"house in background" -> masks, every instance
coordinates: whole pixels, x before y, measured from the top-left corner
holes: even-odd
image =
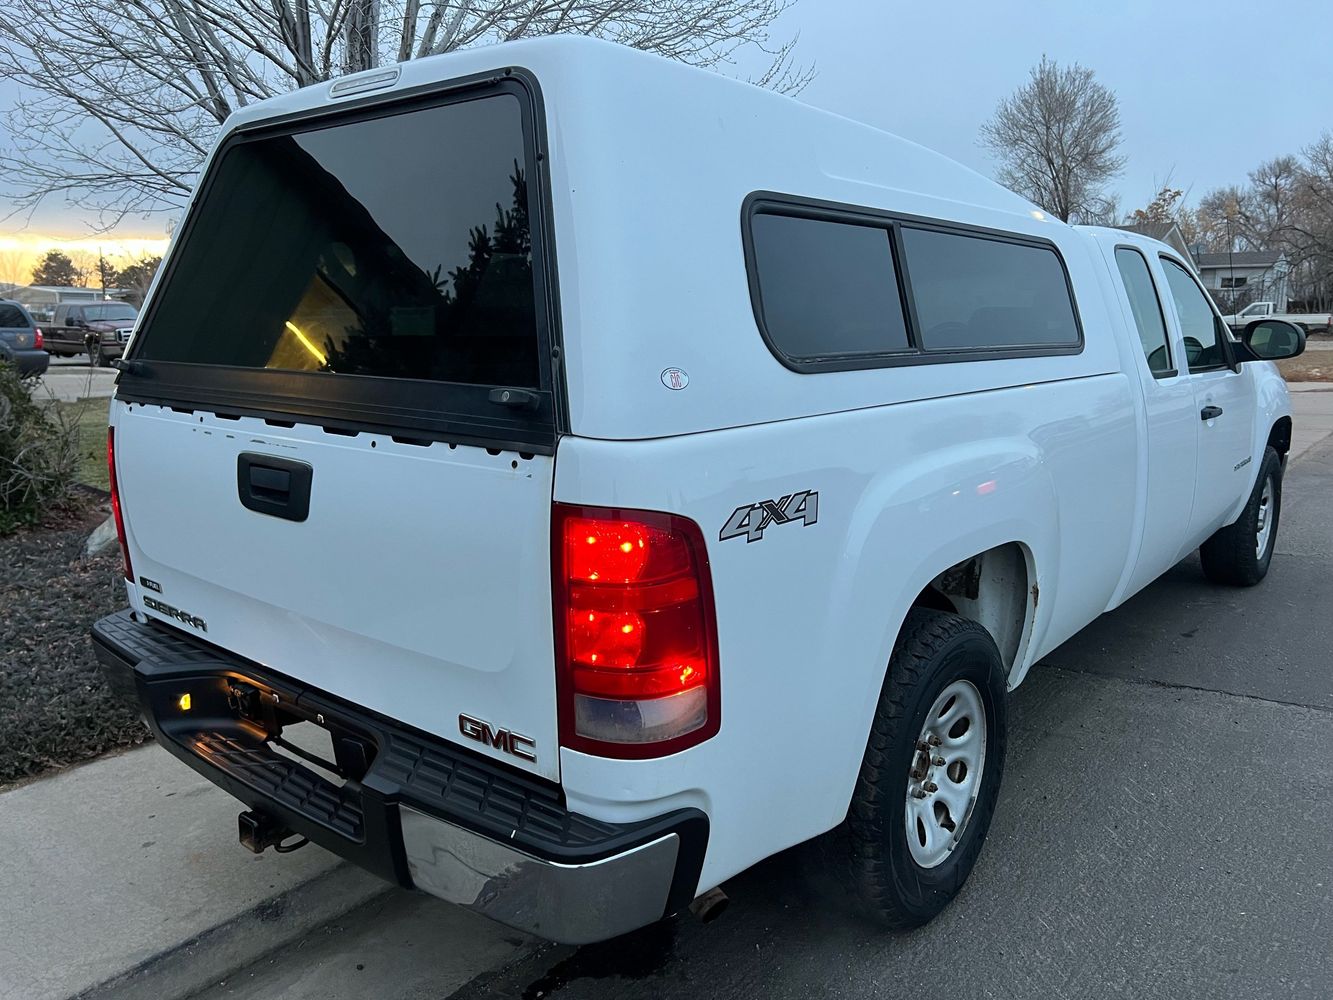
[[[1213,253],[1199,252],[1187,243],[1178,225],[1170,222],[1130,224],[1115,227],[1165,242],[1178,252],[1183,259],[1192,263],[1201,281],[1224,315],[1234,313],[1254,301],[1273,301],[1278,312],[1287,311],[1289,295],[1289,263],[1281,251],[1239,251],[1232,253]]]
[[[1290,268],[1287,258],[1279,251],[1238,251],[1231,253],[1200,253],[1195,255],[1195,261],[1203,283],[1224,314],[1234,313],[1254,301],[1272,301],[1276,312],[1284,312],[1288,309]]]

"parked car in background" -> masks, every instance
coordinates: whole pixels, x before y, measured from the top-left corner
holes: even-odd
[[[101,367],[121,355],[132,331],[139,310],[130,303],[109,301],[57,304],[50,327],[46,331],[46,348],[49,353],[65,357],[87,352],[91,366]]]
[[[1333,328],[1333,313],[1299,313],[1277,312],[1272,301],[1258,301],[1250,304],[1237,313],[1225,316],[1224,320],[1231,329],[1236,332],[1242,331],[1246,325],[1257,320],[1278,319],[1297,324],[1308,332],[1330,332]]]
[[[22,375],[42,375],[49,365],[49,356],[43,348],[43,333],[22,304],[7,300],[0,300],[0,362],[12,363]]]

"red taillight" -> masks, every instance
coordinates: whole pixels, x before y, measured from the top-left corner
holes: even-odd
[[[701,742],[715,734],[721,724],[715,613],[707,553],[699,527],[690,519],[663,513],[555,504],[552,511],[553,587],[562,746],[603,756],[629,758],[665,756]]]
[[[43,349],[44,345],[43,331],[39,328],[35,328],[34,345],[34,349]]]
[[[107,445],[107,459],[112,511],[124,562],[124,573],[126,580],[130,581],[134,579],[130,560],[117,480],[114,445],[114,428],[108,428]]]

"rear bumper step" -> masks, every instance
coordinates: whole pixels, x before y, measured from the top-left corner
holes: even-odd
[[[687,907],[695,893],[708,833],[708,819],[698,810],[682,810],[635,824],[611,824],[569,812],[560,788],[300,684],[161,623],[144,621],[127,610],[104,618],[92,627],[96,655],[114,687],[135,697],[157,739],[170,752],[254,810],[393,883],[426,891],[525,931],[564,943],[583,944],[627,932]],[[284,725],[310,721],[330,731],[342,779],[277,751],[272,742]]]

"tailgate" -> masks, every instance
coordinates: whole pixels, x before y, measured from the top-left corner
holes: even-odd
[[[531,84],[515,75],[400,97],[257,122],[227,136],[212,158],[121,366],[113,409],[117,471],[137,587],[136,607],[302,683],[553,780],[558,774],[549,533],[560,377],[556,369],[547,198]]]
[[[389,717],[555,779],[558,773],[549,558],[553,457],[490,453],[482,447],[402,444],[382,435],[341,436],[308,426],[276,429],[255,418],[227,419],[117,403],[114,417],[118,481],[134,572],[147,613],[297,680]],[[303,521],[248,508],[241,495],[290,462],[310,469],[308,513]],[[535,760],[460,736],[460,714],[533,741]],[[269,488],[270,502],[277,503],[281,492]]]

